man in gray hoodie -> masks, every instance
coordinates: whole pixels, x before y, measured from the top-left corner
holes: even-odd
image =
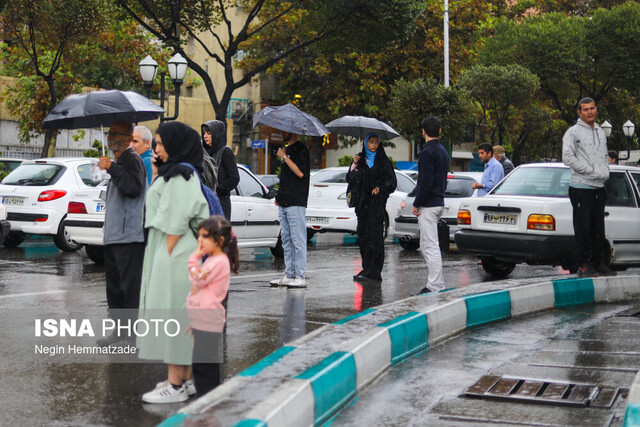
[[[604,130],[595,122],[597,111],[594,99],[584,98],[579,101],[578,108],[579,118],[574,126],[568,129],[563,138],[563,161],[571,170],[571,180],[569,186],[569,195],[573,208],[573,224],[575,236],[577,258],[579,265],[577,272],[579,277],[595,277],[599,275],[612,276],[617,274],[605,265],[603,256],[607,246],[605,234],[604,212],[607,195],[604,185],[609,177],[608,154]]]

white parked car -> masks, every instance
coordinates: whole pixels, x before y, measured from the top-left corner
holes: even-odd
[[[278,218],[278,209],[266,188],[247,168],[239,165],[240,182],[231,195],[232,211],[231,223],[238,239],[239,248],[258,247],[269,247],[273,255],[279,258],[283,257],[282,247],[279,237],[280,228]],[[107,207],[104,201],[106,185],[89,190],[78,191],[74,194],[69,203],[69,213],[64,223],[71,239],[80,244],[85,245],[87,254],[91,260],[100,264],[103,260],[103,234],[104,218]]]
[[[96,159],[82,158],[46,158],[25,161],[2,180],[0,184],[0,200],[7,210],[8,219],[11,225],[11,231],[3,243],[5,247],[17,247],[29,234],[38,235],[52,235],[57,248],[64,251],[77,251],[81,246],[71,240],[65,232],[63,221],[67,214],[67,209],[70,196],[74,191],[95,188],[103,179],[98,168]]]
[[[572,214],[572,206],[568,197],[570,169],[562,163],[538,163],[519,166],[506,177],[485,197],[463,199],[458,214],[459,231],[455,234],[456,244],[461,251],[481,257],[483,269],[493,277],[504,277],[510,274],[518,263],[559,266],[572,272],[577,271]],[[605,262],[614,268],[621,268],[640,265],[640,169],[636,167],[612,166],[606,186],[608,197],[605,213],[606,238],[608,245],[604,258]]]
[[[5,206],[1,204],[0,205],[0,245],[2,244],[9,233],[10,231],[10,224],[8,220],[7,219],[7,211]]]
[[[454,235],[457,230],[457,216],[459,205],[464,198],[477,196],[477,188],[475,191],[471,186],[476,182],[480,182],[482,176],[482,172],[450,172],[447,177],[447,186],[445,194],[445,201],[444,211],[441,220],[447,224],[449,230],[448,237],[440,237],[441,241],[440,247],[446,252],[449,242],[454,242]],[[419,248],[420,231],[417,218],[412,212],[413,203],[415,198],[414,193],[410,192],[405,198],[398,211],[397,217],[395,219],[395,228],[394,237],[398,238],[402,248],[408,250],[414,250]]]
[[[349,167],[331,167],[319,171],[311,176],[307,210],[306,208],[307,235],[310,240],[316,232],[339,232],[356,233],[357,221],[354,208],[347,207],[346,196],[347,185],[346,176]],[[393,233],[395,222],[395,214],[407,193],[415,187],[415,182],[402,172],[396,170],[397,186],[395,192],[390,195],[387,202],[385,219],[389,233]]]

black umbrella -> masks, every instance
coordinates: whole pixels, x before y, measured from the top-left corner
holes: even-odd
[[[280,130],[298,135],[317,136],[325,135],[329,132],[319,119],[307,113],[301,111],[290,103],[283,106],[270,106],[266,107],[254,115],[253,122],[254,128],[258,124],[266,125]]]
[[[333,133],[355,137],[362,140],[370,133],[376,133],[381,139],[386,140],[400,136],[392,127],[374,118],[359,116],[343,116],[327,124],[326,127]]]
[[[136,123],[155,119],[159,117],[165,112],[163,108],[155,104],[145,97],[132,91],[108,90],[110,91],[95,91],[83,94],[70,95],[53,108],[43,122],[43,129],[68,129],[91,128],[102,126],[109,126],[115,122],[121,120]]]

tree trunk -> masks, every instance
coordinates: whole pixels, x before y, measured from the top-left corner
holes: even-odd
[[[53,157],[55,153],[56,138],[54,136],[55,130],[47,129],[45,132],[45,136],[44,145],[41,153],[41,157]],[[48,86],[50,95],[50,102],[48,110],[50,112],[54,108],[57,103],[57,94],[55,89],[54,80],[51,76],[46,76],[44,78]]]
[[[323,137],[311,137],[310,156],[310,169],[320,169],[322,160],[323,148],[322,144],[323,142]]]

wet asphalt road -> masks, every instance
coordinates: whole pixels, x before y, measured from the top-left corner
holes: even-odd
[[[166,377],[166,368],[160,364],[77,363],[55,363],[46,355],[24,354],[25,350],[17,344],[21,335],[34,332],[18,326],[16,313],[43,310],[63,311],[88,310],[98,314],[105,312],[104,267],[92,263],[83,252],[60,253],[50,240],[28,240],[17,249],[0,248],[0,319],[2,323],[0,357],[0,411],[5,425],[156,425],[183,405],[142,405],[140,396]],[[426,267],[418,251],[403,251],[398,244],[387,242],[382,284],[359,285],[351,277],[360,270],[360,257],[353,238],[335,234],[316,236],[308,254],[308,289],[270,288],[268,281],[283,275],[283,261],[272,258],[268,250],[258,249],[241,250],[241,274],[232,278],[229,302],[223,377],[228,378],[248,367],[284,344],[329,323],[371,307],[405,298],[419,291],[426,281]],[[460,287],[490,280],[475,259],[451,252],[444,257],[444,277],[448,287]],[[510,278],[555,276],[563,273],[559,268],[517,266]]]

